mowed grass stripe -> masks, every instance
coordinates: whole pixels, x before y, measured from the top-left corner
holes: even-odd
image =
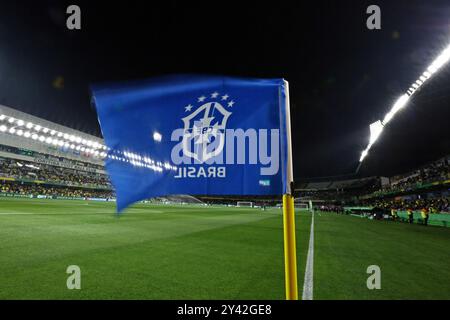
[[[7,299],[90,299],[94,298],[105,299],[210,299],[284,299],[284,279],[282,229],[282,216],[275,212],[234,208],[215,208],[168,206],[136,205],[119,218],[114,215],[114,204],[89,202],[85,207],[83,201],[40,201],[38,206],[31,200],[9,200],[0,202],[0,213],[14,208],[18,211],[37,213],[29,216],[1,216],[0,245],[1,251],[0,298]],[[309,216],[299,216],[297,223],[298,232],[299,275],[303,275],[306,256],[309,222]],[[65,287],[66,279],[65,268],[71,264],[78,264],[82,270],[82,290],[70,291]],[[161,209],[164,213],[152,212]]]

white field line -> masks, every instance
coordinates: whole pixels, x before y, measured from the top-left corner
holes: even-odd
[[[35,213],[23,212],[0,212],[0,215],[31,215]]]
[[[0,215],[50,215],[48,216],[55,215],[59,215],[62,213],[56,212],[45,213],[39,212],[26,212],[17,211],[13,212],[0,212]],[[166,213],[166,211],[156,210],[146,210],[145,213]],[[95,215],[100,214],[97,212],[94,212],[90,213],[82,213],[85,215]],[[65,215],[73,215],[74,213],[69,213],[64,212]],[[79,213],[75,213],[76,214],[78,214]]]
[[[312,214],[312,219],[310,233],[309,246],[308,250],[306,267],[304,281],[302,300],[313,300],[313,274],[314,252],[314,211]]]

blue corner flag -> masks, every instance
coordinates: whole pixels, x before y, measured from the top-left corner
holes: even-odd
[[[212,76],[187,76],[171,76],[132,82],[97,85],[92,87],[93,97],[105,143],[109,149],[105,164],[117,196],[117,210],[121,211],[134,202],[152,197],[174,194],[207,195],[280,195],[287,192],[287,126],[286,122],[287,102],[287,82],[282,79],[246,79]]]

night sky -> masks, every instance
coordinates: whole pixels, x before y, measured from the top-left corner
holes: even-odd
[[[450,1],[355,1],[257,1],[253,2],[243,1],[157,1],[130,1],[0,1],[0,104],[14,108],[91,134],[100,135],[96,114],[90,103],[89,85],[101,81],[137,79],[167,74],[194,73],[266,78],[283,77],[290,82],[295,178],[299,180],[316,177],[345,175],[356,171],[361,150],[368,144],[369,124],[383,118],[397,98],[405,92],[450,41]],[[450,153],[450,65],[447,65],[416,94],[408,106],[388,126],[361,167],[359,176],[397,174]],[[66,6],[77,3],[82,9],[82,31],[66,30]],[[373,31],[366,28],[366,7],[374,3],[381,7],[382,29]]]

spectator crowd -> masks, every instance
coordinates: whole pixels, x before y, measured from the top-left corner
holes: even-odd
[[[0,177],[5,177],[19,179],[23,179],[36,180],[48,182],[55,182],[70,185],[93,185],[107,187],[111,187],[108,177],[103,174],[95,173],[55,166],[44,164],[38,164],[25,161],[20,161],[12,159],[0,158]]]
[[[36,196],[59,197],[89,198],[114,198],[115,196],[112,191],[102,190],[87,189],[68,187],[53,187],[45,185],[35,184],[27,184],[15,182],[5,181],[0,181],[0,192],[8,194],[14,194],[28,196]]]
[[[450,166],[448,157],[429,164],[424,167],[404,175],[396,176],[391,178],[391,183],[382,187],[381,192],[389,192],[396,191],[403,192],[412,190],[416,187],[424,184],[447,180],[450,179]]]
[[[379,199],[371,201],[364,203],[366,205],[370,205],[378,208],[387,210],[394,209],[404,211],[410,209],[414,211],[419,211],[423,209],[427,209],[431,213],[450,213],[450,199],[444,197],[425,198],[413,199],[400,199],[396,200],[392,199]]]
[[[450,158],[444,158],[419,169],[404,175],[392,177],[389,184],[385,184],[378,193],[374,193],[375,188],[381,188],[380,179],[370,178],[359,180],[355,179],[342,182],[329,182],[337,188],[318,190],[303,189],[295,194],[302,199],[321,200],[326,202],[316,208],[323,211],[342,213],[344,205],[372,206],[378,208],[388,210],[419,210],[426,209],[431,213],[450,212],[450,202],[447,191],[427,193],[426,189],[419,193],[414,193],[415,187],[428,183],[450,179],[449,168]],[[0,192],[5,193],[13,193],[22,195],[43,196],[82,197],[80,198],[93,197],[110,198],[114,196],[110,182],[106,174],[81,170],[77,169],[0,157]],[[204,202],[209,203],[235,204],[239,201],[249,200],[258,206],[275,206],[281,199],[270,197],[256,197],[240,198],[231,197],[205,197]],[[391,191],[398,191],[397,197],[385,193]],[[9,181],[8,178],[13,178],[20,181]],[[32,183],[37,180],[42,183]],[[401,193],[407,191],[406,195]]]
[[[28,196],[62,197],[87,198],[111,198],[115,197],[113,192],[107,175],[94,172],[90,172],[51,165],[0,157],[0,193],[13,194]],[[9,178],[13,178],[20,181],[10,181]],[[32,181],[40,181],[40,183],[36,183]]]

